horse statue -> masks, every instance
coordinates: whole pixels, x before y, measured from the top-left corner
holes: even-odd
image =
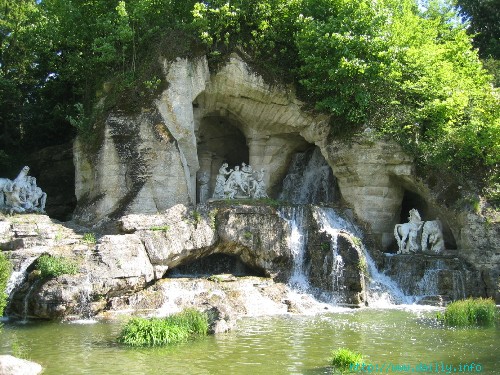
[[[416,209],[412,209],[409,213],[409,222],[402,224],[396,224],[394,230],[394,234],[398,244],[398,254],[407,254],[411,252],[415,253],[419,251],[418,235],[423,223],[421,219],[420,215]]]
[[[437,219],[433,221],[427,221],[423,224],[422,231],[422,236],[421,243],[422,251],[425,252],[429,249],[431,251],[435,253],[440,253],[445,250],[445,247],[442,230],[442,225],[441,220]]]

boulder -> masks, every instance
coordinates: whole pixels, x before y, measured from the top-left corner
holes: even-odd
[[[23,359],[17,358],[10,355],[0,355],[0,375],[36,375],[42,373],[42,366],[37,363]]]

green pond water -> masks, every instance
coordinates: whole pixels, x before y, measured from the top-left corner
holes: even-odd
[[[500,328],[474,329],[452,329],[438,326],[433,318],[437,310],[373,309],[359,309],[313,316],[290,316],[247,318],[239,321],[236,329],[226,334],[208,337],[170,347],[134,349],[115,343],[123,322],[100,322],[93,324],[55,323],[4,323],[4,328],[0,336],[0,354],[22,354],[27,358],[42,364],[45,369],[44,374],[178,374],[186,375],[207,374],[332,374],[328,359],[333,348],[345,347],[363,353],[365,362],[374,366],[371,373],[446,373],[446,366],[453,366],[451,373],[467,372],[465,365],[474,362],[474,370],[468,373],[500,374]],[[410,365],[410,369],[392,367],[388,365]],[[357,373],[370,373],[370,368],[366,367],[364,372]]]

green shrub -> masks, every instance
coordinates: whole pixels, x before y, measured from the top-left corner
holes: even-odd
[[[66,274],[73,275],[78,272],[78,268],[76,264],[72,261],[66,258],[59,256],[54,257],[46,254],[39,257],[37,261],[36,267],[40,272],[42,278],[57,277]]]
[[[3,316],[3,311],[6,306],[8,297],[5,292],[10,275],[12,271],[12,265],[3,253],[0,252],[0,316]]]
[[[339,349],[332,351],[331,363],[333,367],[341,373],[347,372],[350,370],[351,366],[355,366],[357,364],[361,364],[363,360],[361,354],[352,351],[346,348],[339,348]]]
[[[438,319],[442,320],[446,325],[458,327],[485,326],[491,326],[495,324],[495,322],[497,311],[494,301],[492,299],[476,298],[468,298],[468,299],[456,301],[448,305],[443,313],[438,315]]]
[[[132,318],[123,328],[119,338],[119,342],[133,346],[159,346],[173,344],[185,341],[192,337],[208,335],[208,318],[205,314],[193,309],[187,309],[179,313],[163,318]]]

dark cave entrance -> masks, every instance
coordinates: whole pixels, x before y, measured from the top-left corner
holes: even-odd
[[[167,272],[166,277],[172,278],[179,277],[208,277],[214,275],[227,274],[231,274],[238,277],[247,276],[265,277],[266,275],[264,271],[250,266],[246,264],[237,256],[220,253],[216,253],[176,267]]]

